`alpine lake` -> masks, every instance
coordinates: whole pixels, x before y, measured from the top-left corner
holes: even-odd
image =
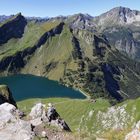
[[[80,92],[68,87],[66,87],[62,85],[57,82],[47,79],[47,78],[30,75],[25,75],[19,74],[21,75],[16,75],[4,77],[0,77],[0,84],[4,84],[8,85],[13,96],[16,101],[20,101],[25,99],[36,98],[48,98],[57,97],[77,99],[85,99],[86,97]]]

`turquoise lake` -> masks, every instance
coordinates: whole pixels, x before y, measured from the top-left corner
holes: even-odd
[[[13,75],[15,76],[1,77],[0,78],[0,84],[7,84],[10,89],[12,93],[15,100],[18,101],[25,99],[32,98],[41,98],[58,97],[63,97],[77,99],[82,99],[86,98],[83,94],[78,91],[76,91],[72,89],[59,84],[58,82],[53,81],[49,80],[46,78],[30,75]]]

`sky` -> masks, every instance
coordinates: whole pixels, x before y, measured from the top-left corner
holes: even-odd
[[[0,3],[0,15],[7,15],[16,14],[20,12],[25,16],[47,17],[53,17],[61,15],[70,15],[78,13],[87,13],[93,16],[97,16],[115,7],[121,6],[126,7],[128,7],[132,9],[140,10],[140,0],[1,0]]]

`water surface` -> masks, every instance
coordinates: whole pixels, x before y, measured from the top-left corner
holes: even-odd
[[[83,94],[78,91],[76,91],[72,89],[59,84],[60,83],[50,80],[49,80],[46,78],[30,75],[13,75],[15,76],[1,77],[0,78],[0,84],[7,84],[10,89],[12,93],[15,100],[18,101],[25,99],[32,98],[41,98],[58,97],[62,97],[78,99],[82,99],[86,98]]]

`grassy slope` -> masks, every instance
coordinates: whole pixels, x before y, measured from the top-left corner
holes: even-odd
[[[104,137],[108,139],[109,140],[123,140],[125,135],[129,132],[130,132],[132,128],[131,128],[133,124],[139,120],[140,120],[139,105],[140,107],[140,98],[139,98],[135,100],[128,100],[122,103],[117,105],[115,108],[116,108],[120,106],[126,105],[126,112],[130,115],[133,115],[133,122],[129,124],[129,121],[128,123],[128,127],[127,127],[122,130],[118,130],[118,132],[113,130],[104,131],[101,125],[99,120],[96,120],[97,114],[99,111],[103,112],[107,112],[108,107],[110,107],[110,105],[107,100],[99,99],[94,103],[90,102],[89,100],[85,100],[75,99],[76,100],[65,98],[49,98],[47,99],[30,99],[18,102],[18,107],[27,113],[29,113],[31,108],[35,103],[40,102],[44,103],[47,105],[49,102],[54,103],[57,110],[60,115],[68,124],[72,130],[72,131],[76,133],[77,133],[79,129],[81,133],[80,133],[82,138],[89,137],[92,139],[95,136],[100,137]],[[90,119],[89,114],[90,111],[94,111],[93,115]],[[100,131],[104,132],[102,134],[102,135],[95,132]],[[132,113],[135,107],[136,108],[135,112],[132,114]]]
[[[8,42],[1,46],[0,51],[0,59],[2,59],[8,56],[11,56],[16,54],[17,52],[22,51],[27,48],[32,47],[33,47],[44,33],[50,30],[55,27],[60,23],[58,22],[49,22],[41,24],[37,24],[33,22],[29,22],[26,28],[22,38],[18,39],[13,39],[15,38],[10,39]]]
[[[66,62],[68,66],[68,62],[71,57],[71,53],[73,49],[72,42],[71,43],[72,35],[67,25],[65,25],[61,34],[53,36],[48,39],[45,44],[41,46],[31,58],[30,60],[24,69],[23,72],[28,73],[26,72],[33,74],[41,73],[41,75],[46,76],[47,74],[47,77],[54,80],[58,80],[62,77],[63,77],[64,72],[65,68],[65,64]],[[47,66],[51,64],[56,64],[56,66],[47,72],[46,67]],[[69,64],[69,67],[73,68],[73,64],[71,67]],[[36,66],[36,70],[35,68]]]

